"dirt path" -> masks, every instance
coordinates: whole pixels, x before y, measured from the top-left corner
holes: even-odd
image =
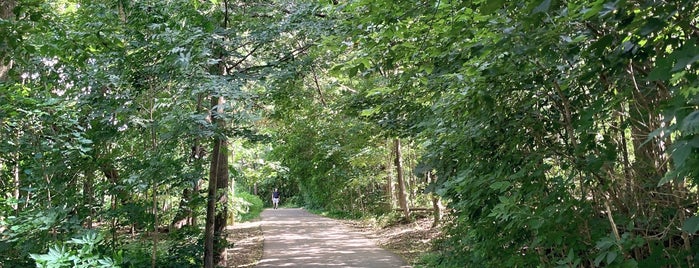
[[[262,230],[265,236],[263,257],[256,267],[392,267],[410,267],[398,256],[376,246],[374,242],[347,227],[338,221],[314,215],[302,209],[268,209],[262,212],[261,219]]]

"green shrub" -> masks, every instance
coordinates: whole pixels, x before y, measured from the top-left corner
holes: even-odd
[[[31,258],[35,260],[38,267],[118,267],[121,257],[117,256],[113,258],[105,256],[100,250],[103,239],[102,235],[95,232],[88,232],[77,238],[73,238],[69,241],[51,246],[46,254],[30,254]]]
[[[360,211],[352,211],[332,210],[306,209],[311,213],[331,218],[336,219],[360,219],[367,215],[364,214]]]
[[[243,191],[238,192],[234,194],[236,195],[231,199],[233,200],[231,208],[232,212],[234,218],[235,216],[235,221],[242,222],[249,221],[259,216],[263,208],[263,201],[257,196]]]
[[[166,267],[203,267],[203,260],[204,238],[200,229],[195,226],[186,226],[169,234],[168,237],[172,244],[168,247],[167,255],[159,266]]]
[[[299,196],[292,196],[285,199],[286,200],[281,200],[280,203],[283,207],[299,207],[301,206],[303,201],[302,200]]]

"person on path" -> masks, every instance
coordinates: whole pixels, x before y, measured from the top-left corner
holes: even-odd
[[[277,209],[278,207],[279,202],[280,198],[280,194],[277,188],[275,188],[272,194],[272,198],[274,209]]]

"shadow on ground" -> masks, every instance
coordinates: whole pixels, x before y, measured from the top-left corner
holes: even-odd
[[[311,214],[301,209],[268,209],[263,212],[261,224],[265,238],[263,259],[259,262],[257,267],[392,267],[408,267],[401,258],[392,253],[377,247],[373,241],[350,229],[339,222]]]

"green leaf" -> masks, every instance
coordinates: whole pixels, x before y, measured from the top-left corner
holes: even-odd
[[[596,267],[600,266],[601,262],[605,259],[606,255],[607,254],[600,254],[594,259],[594,263]]]
[[[683,231],[693,234],[699,231],[699,216],[695,216],[686,220],[683,225],[682,228]]]
[[[691,113],[686,117],[682,120],[682,123],[681,130],[683,133],[683,135],[688,135],[699,134],[699,110],[696,110]]]
[[[672,70],[673,64],[671,59],[667,58],[661,58],[656,62],[656,66],[653,69],[648,75],[647,79],[653,81],[658,81],[667,80],[672,77]]]
[[[624,261],[621,266],[623,268],[634,268],[638,267],[638,263],[637,261],[633,259],[629,259]]]
[[[596,1],[593,5],[592,7],[583,9],[582,11],[583,15],[583,19],[588,19],[599,14],[603,7],[603,1]]]
[[[494,12],[503,7],[504,1],[505,0],[494,0],[490,1],[486,0],[481,4],[480,9],[481,13],[484,14],[490,14]]]
[[[680,141],[675,143],[674,147],[675,147],[673,152],[672,153],[672,158],[676,167],[680,167],[684,166],[685,163],[691,152],[693,148],[685,141]]]
[[[351,78],[355,77],[359,70],[360,69],[356,66],[354,67],[353,67],[348,70],[348,74],[350,78]]]
[[[676,59],[677,62],[671,71],[673,72],[678,71],[685,68],[689,66],[699,59],[699,47],[695,44],[691,44],[684,46],[678,50],[674,51],[670,56],[671,59]]]
[[[507,190],[508,187],[510,187],[511,183],[507,181],[499,181],[490,185],[490,187],[491,189],[501,191],[501,192]]]
[[[535,8],[533,9],[532,14],[543,13],[547,12],[549,9],[551,5],[551,0],[544,0]]]
[[[606,258],[606,262],[607,264],[611,264],[617,258],[618,254],[616,251],[610,251],[609,253],[608,251]]]
[[[639,31],[639,35],[644,36],[646,36],[666,26],[667,24],[666,22],[656,18],[649,18],[651,19],[647,19],[645,24]]]
[[[665,174],[662,179],[658,182],[657,187],[659,187],[673,180],[678,178],[678,174],[679,174],[676,169],[673,169]]]

